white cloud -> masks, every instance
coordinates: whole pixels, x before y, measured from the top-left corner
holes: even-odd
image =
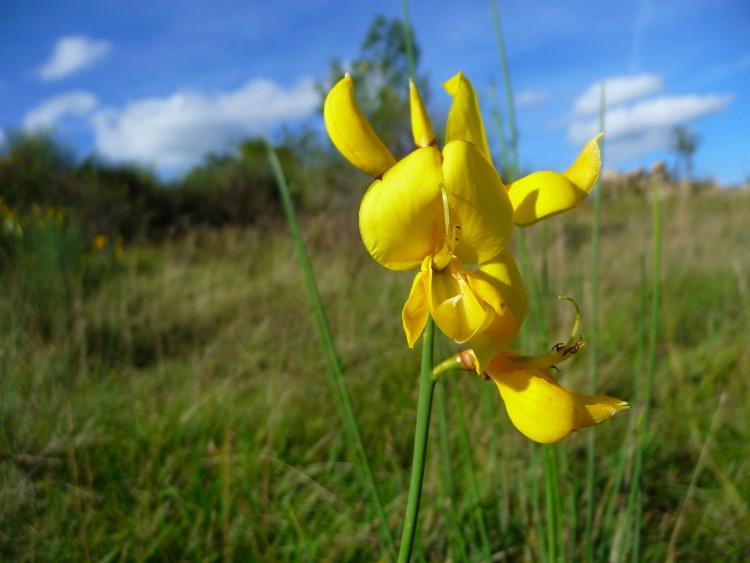
[[[639,101],[631,105],[622,105],[608,110],[605,117],[607,156],[608,161],[620,163],[636,157],[645,155],[659,149],[668,149],[671,139],[673,126],[723,111],[731,104],[733,98],[732,94],[709,94],[702,95],[662,96],[652,99]],[[598,132],[598,117],[591,117],[575,121],[569,127],[567,135],[570,141],[580,146]]]
[[[660,76],[653,74],[640,74],[638,75],[610,77],[590,85],[586,90],[574,103],[573,112],[577,115],[585,115],[598,113],[600,107],[601,87],[604,82],[605,94],[605,106],[609,108],[638,99],[656,92],[663,88],[663,82]]]
[[[549,97],[549,92],[543,91],[526,90],[516,95],[515,100],[517,106],[522,107],[536,108],[541,106],[546,102]]]
[[[58,40],[51,57],[39,70],[39,76],[44,80],[48,81],[60,79],[93,64],[106,56],[112,47],[108,41],[90,39],[84,36],[65,36]]]
[[[72,115],[78,117],[83,117],[91,113],[97,107],[97,101],[96,97],[89,93],[81,91],[74,91],[53,98],[41,104],[27,113],[24,119],[24,128],[28,129],[45,128],[53,128],[61,118],[67,115]]]
[[[263,134],[273,126],[285,120],[303,117],[310,114],[320,101],[312,79],[304,79],[288,90],[271,81],[259,79],[248,82],[237,90],[211,95],[193,91],[181,91],[164,98],[154,98],[132,102],[120,110],[105,110],[97,112],[92,119],[97,151],[104,156],[119,160],[132,160],[160,167],[181,168],[195,163],[208,152],[226,150],[244,136]]]

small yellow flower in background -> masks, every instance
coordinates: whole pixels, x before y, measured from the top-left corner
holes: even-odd
[[[353,82],[347,74],[328,94],[324,107],[325,124],[332,141],[349,163],[376,178],[364,196],[360,208],[360,230],[364,244],[374,259],[391,270],[419,269],[401,316],[409,346],[413,347],[431,314],[439,328],[452,339],[475,348],[479,369],[509,345],[521,327],[527,311],[527,296],[515,262],[506,248],[515,224],[524,226],[579,205],[597,181],[600,165],[598,136],[588,143],[574,165],[564,173],[538,172],[505,186],[492,161],[475,91],[461,72],[443,85],[453,99],[447,122],[446,143],[441,152],[436,146],[433,128],[416,87],[410,82],[411,123],[416,150],[397,162],[368,122],[355,100]]]
[[[0,238],[23,238],[23,230],[15,211],[6,205],[2,197],[0,197],[0,225],[2,228],[0,231]]]
[[[103,234],[99,234],[95,236],[92,245],[93,251],[100,251],[104,249],[107,245],[108,241],[107,236]]]

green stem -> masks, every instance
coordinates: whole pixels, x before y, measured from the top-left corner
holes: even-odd
[[[459,561],[466,557],[466,548],[462,531],[461,521],[456,500],[453,472],[451,462],[450,436],[448,422],[448,410],[446,398],[450,393],[449,381],[445,380],[436,395],[440,449],[440,460],[445,500],[445,509],[447,513],[447,518],[450,523],[447,529],[450,535],[448,544],[449,548],[446,558]],[[433,379],[435,376],[435,370],[433,370]]]
[[[634,526],[632,561],[640,560],[640,538],[643,514],[642,480],[643,476],[643,451],[648,444],[648,433],[653,381],[655,374],[660,318],[660,306],[661,236],[660,187],[658,180],[654,178],[652,182],[652,209],[653,247],[651,281],[652,285],[651,300],[651,310],[648,353],[646,371],[646,382],[643,399],[643,409],[638,422],[638,441],[635,473],[637,485],[638,501]]]
[[[410,78],[416,83],[416,61],[408,11],[408,0],[402,0],[403,30]]]
[[[559,528],[561,521],[561,516],[559,482],[559,476],[555,449],[555,445],[542,445],[544,473],[545,491],[545,499],[547,519],[547,544],[548,542],[547,560],[553,563],[557,562],[557,550],[559,538]]]
[[[433,377],[433,362],[434,322],[429,316],[423,336],[422,360],[420,375],[420,384],[410,484],[402,537],[398,559],[399,563],[405,563],[410,560],[416,531],[423,481],[429,430],[432,401],[436,381]]]
[[[487,530],[481,505],[481,496],[479,484],[474,467],[473,457],[471,448],[469,435],[463,403],[462,397],[458,392],[454,396],[454,407],[459,425],[458,433],[466,474],[468,478],[468,492],[470,496],[471,510],[474,516],[476,527],[479,533],[479,537],[484,560],[491,560],[492,556]]]
[[[601,183],[599,179],[595,188],[594,199],[594,213],[592,233],[591,294],[592,292],[591,331],[590,345],[591,351],[590,392],[595,394],[598,385],[600,344],[599,331],[599,288],[601,204]],[[595,487],[596,433],[591,431],[588,435],[586,492],[587,504],[585,516],[585,531],[584,535],[585,551],[590,562],[594,560],[593,546],[595,494]],[[604,133],[605,123],[605,87],[602,81],[600,93],[599,122],[599,131]],[[603,146],[599,149],[603,155]]]
[[[499,12],[497,5],[497,0],[490,0],[490,8],[499,51],[500,60],[503,73],[503,80],[505,88],[506,100],[508,108],[509,140],[513,169],[510,178],[506,178],[506,181],[515,180],[518,174],[518,162],[517,132],[513,94],[508,61],[504,43],[504,39]]]
[[[268,144],[268,158],[276,179],[284,211],[303,272],[307,291],[324,354],[327,371],[349,439],[354,444],[356,452],[365,475],[365,479],[374,502],[381,529],[381,536],[385,544],[385,550],[391,558],[396,551],[395,543],[369,461],[359,426],[357,422],[342,367],[328,323],[312,269],[301,235],[289,189],[282,167],[274,150]]]

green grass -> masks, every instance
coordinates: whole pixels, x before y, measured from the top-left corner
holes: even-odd
[[[283,223],[269,222],[261,228],[193,231],[183,240],[126,248],[122,258],[95,269],[87,259],[66,270],[31,256],[0,274],[0,560],[203,560],[316,561],[371,560],[381,553],[380,536],[353,446],[347,439],[325,371],[294,248]],[[750,268],[748,264],[750,192],[728,192],[662,201],[661,318],[650,421],[644,445],[640,550],[643,560],[665,560],[670,552],[681,560],[700,560],[710,553],[727,562],[750,558],[750,392],[745,372],[750,360]],[[437,385],[415,558],[436,561],[483,560],[486,547],[510,560],[538,559],[548,543],[539,522],[545,520],[543,454],[511,427],[494,385],[473,375],[451,372]],[[391,529],[397,538],[406,504],[420,362],[419,351],[406,348],[399,316],[413,276],[382,270],[361,247],[355,207],[303,220],[302,230]],[[627,399],[643,395],[633,387],[645,365],[638,358],[644,277],[650,268],[651,224],[649,201],[627,198],[604,201],[600,247],[599,391]],[[560,294],[576,299],[586,314],[590,306],[591,206],[549,220],[544,246],[541,229],[527,229],[526,241],[534,271],[548,270],[543,297],[549,326],[529,328],[549,334],[549,346],[568,337],[572,311],[555,297]],[[633,454],[629,430],[643,405],[637,405],[594,430],[597,448],[593,551],[604,562],[613,549],[628,559],[632,542],[625,524]],[[580,561],[583,551],[587,438],[584,431],[557,447],[563,520],[558,526],[558,556]],[[586,349],[562,367],[561,382],[574,389],[588,389]],[[451,345],[439,339],[435,356],[438,362],[452,351]],[[616,479],[622,460],[626,469],[621,483]],[[50,291],[31,293],[50,280]]]

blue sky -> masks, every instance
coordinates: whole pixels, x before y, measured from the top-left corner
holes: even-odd
[[[346,61],[356,57],[368,26],[377,14],[401,17],[401,0],[375,3],[350,0],[149,1],[9,0],[0,3],[0,134],[15,129],[49,128],[81,156],[94,152],[112,161],[133,161],[173,174],[199,162],[205,153],[231,150],[238,140],[248,135],[273,134],[283,125],[320,120],[314,111],[320,101],[312,85],[325,77],[333,57]],[[608,102],[605,166],[626,171],[662,159],[671,163],[670,132],[675,124],[687,125],[702,138],[695,159],[695,173],[734,185],[750,178],[750,4],[745,0],[505,0],[499,3],[517,108],[521,165],[530,169],[564,169],[596,129],[599,85],[605,79]],[[438,85],[461,69],[474,84],[485,114],[489,118],[491,82],[503,83],[488,1],[410,0],[410,19],[422,53],[420,68],[431,80],[433,122],[442,122],[451,100]]]

